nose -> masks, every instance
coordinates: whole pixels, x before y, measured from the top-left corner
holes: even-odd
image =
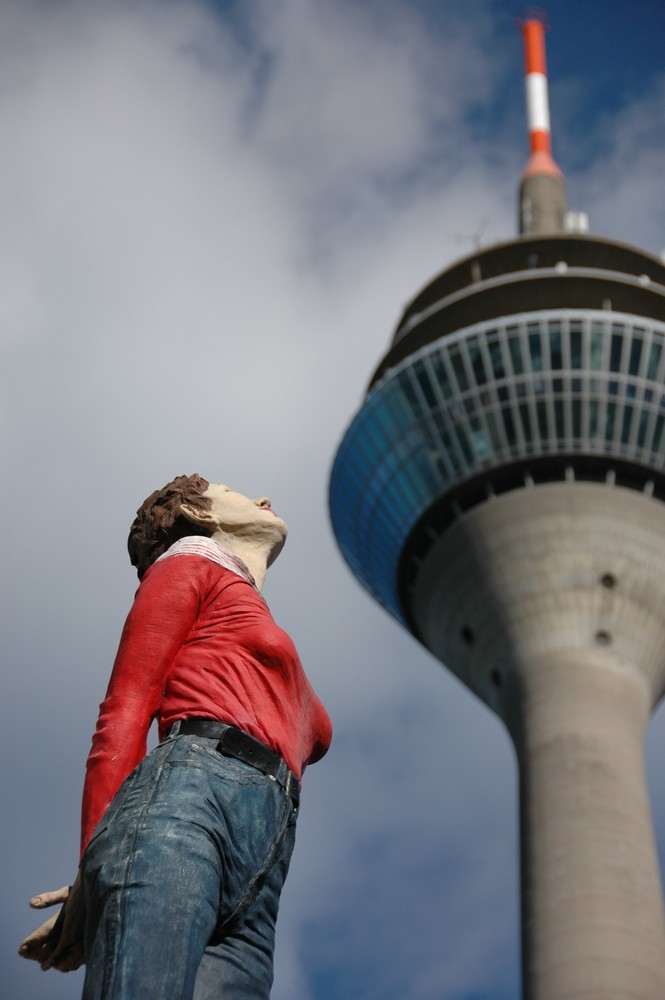
[[[271,508],[271,502],[269,497],[260,497],[254,501],[257,506],[262,507]]]

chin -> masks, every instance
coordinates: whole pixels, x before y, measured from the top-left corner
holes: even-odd
[[[272,549],[267,563],[267,567],[271,566],[280,554],[285,544],[288,530],[285,522],[282,521],[283,531],[281,536]]]

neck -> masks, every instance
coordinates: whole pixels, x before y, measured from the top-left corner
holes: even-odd
[[[262,591],[268,567],[272,559],[275,544],[269,544],[261,540],[251,540],[218,529],[210,538],[225,549],[242,560],[249,570],[253,577],[258,590]]]

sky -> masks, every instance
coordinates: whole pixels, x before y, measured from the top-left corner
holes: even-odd
[[[267,494],[291,527],[287,548],[270,572],[265,593],[275,617],[294,637],[308,674],[333,719],[336,734],[329,755],[305,774],[298,842],[280,913],[273,1000],[514,1000],[519,994],[517,790],[514,754],[500,722],[369,598],[347,569],[331,536],[326,488],[332,459],[406,302],[437,272],[473,248],[515,235],[517,184],[527,156],[518,6],[494,0],[236,0],[0,0],[0,380],[4,526],[0,541],[4,641],[1,800],[2,878],[0,975],[4,995],[15,1000],[71,1000],[80,990],[81,974],[44,973],[15,955],[19,940],[39,922],[26,906],[29,896],[73,880],[77,855],[80,790],[89,741],[136,581],[124,548],[129,523],[144,497],[177,474],[197,472],[254,496]],[[554,153],[567,178],[570,205],[589,212],[592,230],[660,254],[665,244],[662,166],[665,152],[665,7],[660,0],[608,0],[602,4],[549,0],[548,54]],[[659,713],[648,732],[646,756],[661,862],[665,859],[665,715]]]

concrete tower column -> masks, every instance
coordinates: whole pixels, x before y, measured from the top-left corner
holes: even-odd
[[[519,764],[522,880],[523,986],[525,1000],[659,1000],[665,996],[665,925],[659,872],[643,765],[643,740],[648,719],[665,686],[665,504],[635,490],[575,481],[516,489],[474,507],[443,532],[420,563],[409,601],[414,625],[425,644],[503,719],[513,739]]]
[[[656,853],[643,766],[643,738],[651,707],[650,693],[640,673],[616,661],[608,651],[570,649],[533,659],[523,674],[520,720],[514,736],[519,761],[521,789],[523,985],[525,1000],[651,1000],[665,996],[665,928]]]

